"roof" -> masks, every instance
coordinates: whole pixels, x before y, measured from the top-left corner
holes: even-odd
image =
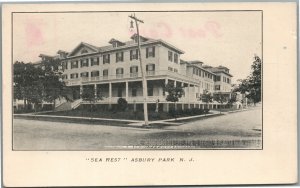
[[[221,69],[225,69],[229,70],[227,67],[220,65],[217,67],[215,67]]]
[[[109,41],[110,44],[114,44],[112,43],[116,42],[123,45],[124,43],[120,41],[113,38]]]
[[[231,77],[233,77],[230,73],[220,70],[218,71],[211,71],[214,73],[223,73]]]
[[[108,42],[110,43],[114,42],[118,42],[122,44],[122,45],[115,47],[112,45],[108,45],[99,47],[83,42],[82,42],[73,49],[68,55],[68,57],[71,57],[81,46],[85,46],[91,49],[95,52],[93,53],[103,53],[111,51],[123,49],[128,48],[136,47],[138,44],[133,40],[128,41],[124,42],[121,42],[113,38]],[[157,40],[140,36],[143,39],[140,44],[141,46],[158,43],[163,45],[174,50],[175,51],[180,54],[182,54],[185,52],[178,48],[160,39]],[[138,35],[135,34],[130,37],[133,38]]]
[[[187,66],[192,67],[196,67],[204,71],[208,72],[212,74],[213,74],[215,73],[211,71],[204,68],[205,67],[199,66],[198,66],[201,62],[201,66],[203,62],[196,60],[198,63],[196,63],[195,62],[196,61],[190,61],[180,60],[180,64],[187,64]],[[193,63],[191,62],[193,62],[195,63]]]
[[[74,54],[77,50],[78,49],[82,46],[85,46],[96,52],[98,52],[98,47],[95,46],[84,42],[82,42],[78,44],[68,55],[68,56],[72,56],[72,54]]]

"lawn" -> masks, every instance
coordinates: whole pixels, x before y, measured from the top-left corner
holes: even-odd
[[[65,111],[61,111],[51,112],[39,113],[42,114],[50,115],[67,116],[86,117],[99,118],[120,119],[135,120],[144,120],[144,115],[142,110],[135,112],[132,110],[119,111],[113,110],[99,110],[77,109],[73,109],[75,110]],[[160,112],[158,113],[151,111],[148,112],[148,117],[150,121],[157,120],[161,120],[170,119],[174,118],[174,112],[166,113],[168,112]],[[176,116],[177,118],[204,114],[204,112],[198,110],[198,111],[191,109],[183,111],[178,111]]]
[[[131,111],[96,111],[92,111],[81,109],[74,109],[76,110],[65,111],[47,112],[42,114],[52,115],[67,116],[87,117],[100,118],[119,119],[138,120],[143,120],[144,116],[143,111],[139,111],[135,112]],[[169,113],[161,112],[157,113],[153,112],[149,112],[148,116],[149,120],[153,120],[168,119],[173,118]]]

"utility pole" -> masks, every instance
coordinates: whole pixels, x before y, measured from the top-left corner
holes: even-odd
[[[147,81],[145,76],[144,67],[142,63],[141,53],[140,38],[139,31],[138,22],[140,23],[144,23],[143,21],[135,17],[135,13],[134,15],[128,16],[135,21],[135,23],[137,31],[137,36],[138,50],[138,54],[140,65],[142,79],[143,95],[143,100],[144,112],[144,116],[145,126],[148,126],[149,122],[148,121],[148,117],[147,100]],[[133,28],[133,21],[131,21],[131,28]]]

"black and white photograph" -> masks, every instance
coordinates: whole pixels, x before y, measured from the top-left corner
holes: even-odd
[[[178,149],[263,149],[262,98],[262,66],[263,62],[262,11],[257,10],[245,11],[232,11],[176,11],[172,12],[157,11],[119,12],[115,11],[75,12],[50,12],[14,13],[12,21],[13,27],[12,35],[13,51],[13,150],[93,150]]]
[[[298,180],[297,163],[297,52],[298,33],[297,28],[297,4],[292,2],[282,3],[249,2],[241,3],[235,2],[193,3],[60,3],[10,4],[3,5],[2,20],[2,52],[3,178],[5,187],[100,186],[172,186],[282,184],[296,184]]]

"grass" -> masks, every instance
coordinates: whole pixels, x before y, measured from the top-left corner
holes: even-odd
[[[144,120],[144,115],[142,110],[135,112],[131,110],[123,111],[103,110],[98,110],[78,109],[73,109],[75,110],[66,111],[46,112],[41,114],[49,115],[66,116],[86,117],[99,118],[117,119],[138,120]],[[148,111],[148,118],[150,121],[161,120],[170,119],[174,119],[174,117],[172,114],[165,112],[161,112],[157,113],[152,111]],[[195,114],[191,113],[187,114],[183,113],[181,114],[177,114],[176,118],[191,116],[198,115],[202,115],[200,114]]]
[[[118,119],[138,120],[143,120],[144,116],[143,111],[139,111],[135,112],[131,111],[101,111],[92,111],[81,109],[74,109],[76,110],[64,111],[51,112],[43,113],[44,114],[50,115],[67,116],[73,116],[86,117],[99,118]],[[168,113],[163,112],[157,113],[153,112],[149,112],[148,116],[149,120],[158,120],[174,118]]]

